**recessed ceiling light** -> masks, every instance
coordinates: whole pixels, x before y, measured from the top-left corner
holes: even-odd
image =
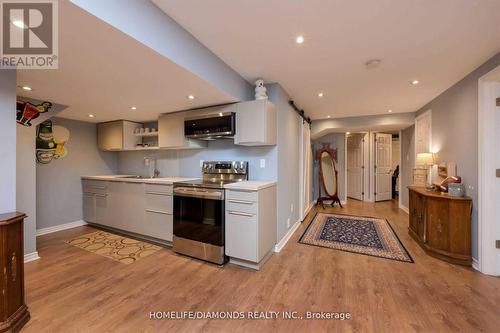
[[[318,93],[318,97],[320,98],[324,96],[323,92],[319,92],[321,93]]]
[[[193,95],[188,95],[187,98],[191,100],[194,100],[195,98],[195,96]]]
[[[89,114],[88,117],[93,118],[96,116],[92,114]]]
[[[415,80],[411,81],[412,86],[413,85],[415,85],[419,84],[419,81],[418,80]]]
[[[133,106],[129,108],[132,110],[136,110],[138,108],[134,106]]]
[[[32,91],[32,88],[28,86],[22,86],[21,88],[24,90],[28,91]]]
[[[350,132],[346,132],[346,135],[350,135],[351,133]]]
[[[296,42],[297,44],[301,44],[304,43],[304,36],[300,35],[296,37]]]
[[[330,114],[329,116],[328,114],[327,118],[331,118]]]
[[[23,28],[22,29],[26,28],[26,26],[22,20],[15,20],[11,23],[13,23],[13,25],[19,28]]]
[[[392,113],[393,112],[390,108],[388,111],[388,113]]]

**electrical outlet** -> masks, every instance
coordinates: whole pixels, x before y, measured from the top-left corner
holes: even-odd
[[[471,184],[470,186],[469,184],[468,189],[473,190],[474,190],[474,188]]]
[[[294,208],[294,206],[292,202],[291,207],[291,211],[293,214]]]
[[[266,160],[264,159],[260,159],[260,168],[265,168]]]
[[[287,228],[291,227],[290,226],[290,218],[288,218],[287,221]]]

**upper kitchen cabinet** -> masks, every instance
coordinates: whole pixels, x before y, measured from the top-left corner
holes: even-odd
[[[141,143],[142,139],[134,134],[134,130],[143,126],[143,124],[135,122],[123,120],[119,120],[117,121],[113,121],[97,124],[97,136],[98,146],[100,150],[114,151],[135,149],[137,145]]]
[[[238,145],[253,146],[276,145],[277,135],[276,109],[272,102],[266,99],[267,100],[257,100],[239,103],[237,104],[236,133],[234,143]]]
[[[194,149],[207,147],[207,142],[186,138],[184,132],[184,121],[186,117],[186,112],[180,112],[178,113],[174,113],[162,115],[159,117],[158,124],[158,129],[159,135],[158,142],[160,148],[169,149],[184,149],[189,148]]]

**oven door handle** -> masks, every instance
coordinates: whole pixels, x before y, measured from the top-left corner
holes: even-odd
[[[242,216],[249,217],[253,217],[254,215],[252,214],[240,212],[230,211],[228,211],[229,214]]]

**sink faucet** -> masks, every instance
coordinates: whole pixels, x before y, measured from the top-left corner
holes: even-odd
[[[156,159],[147,157],[145,157],[144,160],[145,165],[149,167],[148,173],[150,178],[156,178],[160,175],[160,171],[158,170],[156,165],[157,163]]]

